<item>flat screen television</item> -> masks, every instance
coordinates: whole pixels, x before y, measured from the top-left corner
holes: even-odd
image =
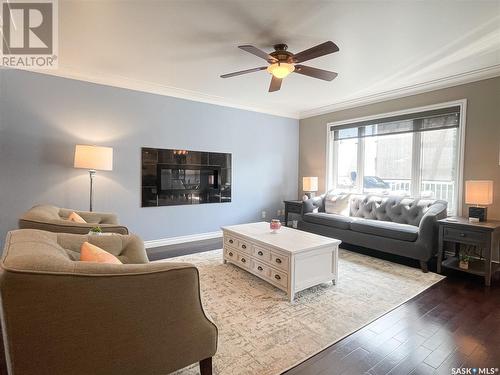
[[[184,150],[149,148],[142,148],[142,176],[142,207],[216,203],[225,203],[231,201],[231,174],[232,154],[224,153]]]

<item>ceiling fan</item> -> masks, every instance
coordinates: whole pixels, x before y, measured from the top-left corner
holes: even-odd
[[[259,71],[266,70],[272,75],[269,92],[272,92],[280,90],[282,79],[292,72],[323,80],[330,81],[337,77],[337,73],[325,70],[302,65],[300,63],[319,57],[339,51],[338,46],[331,41],[328,41],[295,54],[287,51],[288,47],[286,44],[278,44],[274,45],[275,51],[269,54],[251,45],[246,45],[238,46],[238,48],[257,56],[267,61],[269,65],[226,74],[219,76],[222,78],[228,78],[240,75]]]

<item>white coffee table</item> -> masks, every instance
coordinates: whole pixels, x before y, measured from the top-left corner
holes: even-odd
[[[331,281],[335,283],[338,277],[338,246],[342,241],[286,227],[282,227],[277,233],[271,233],[268,222],[258,222],[246,224],[222,227],[224,242],[223,257],[224,263],[229,262],[255,275],[286,292],[290,301],[294,301],[295,293],[319,284]]]

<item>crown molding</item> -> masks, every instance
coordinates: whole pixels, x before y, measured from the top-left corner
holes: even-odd
[[[500,76],[500,64],[471,71],[450,76],[408,86],[355,98],[348,100],[299,112],[299,118],[304,119],[315,116],[361,106],[423,93],[437,90],[473,82],[495,77]]]
[[[104,85],[166,96],[249,111],[296,119],[303,119],[315,116],[347,109],[418,94],[500,76],[500,64],[425,82],[354,98],[307,110],[294,112],[278,110],[264,107],[245,105],[233,101],[227,98],[217,96],[141,80],[136,80],[123,76],[95,73],[90,74],[78,72],[78,69],[60,65],[58,70],[31,70],[32,72]]]
[[[29,70],[31,72],[54,76],[108,86],[172,97],[193,101],[216,105],[277,116],[295,119],[299,119],[299,111],[293,112],[277,110],[272,108],[247,105],[232,101],[231,99],[203,93],[160,84],[142,80],[137,80],[130,78],[116,75],[97,73],[84,73],[78,72],[78,69],[59,65],[58,70]]]

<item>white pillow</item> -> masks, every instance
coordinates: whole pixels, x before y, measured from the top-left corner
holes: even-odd
[[[328,193],[325,198],[325,212],[331,214],[337,214],[345,216],[350,216],[350,205],[349,205],[351,194],[349,193]]]

